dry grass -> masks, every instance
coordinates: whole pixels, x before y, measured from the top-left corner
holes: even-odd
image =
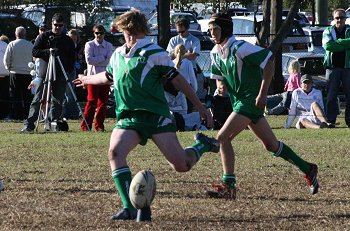
[[[18,134],[21,123],[0,123],[0,178],[5,178],[6,190],[0,193],[0,230],[227,230],[350,230],[350,159],[348,155],[350,129],[342,128],[327,130],[312,130],[278,129],[285,118],[268,117],[277,136],[299,152],[302,157],[318,164],[320,169],[319,178],[321,187],[319,194],[311,196],[301,174],[292,166],[279,158],[274,158],[267,152],[263,150],[261,145],[249,131],[245,131],[233,142],[237,155],[238,198],[234,201],[211,199],[206,198],[204,192],[209,185],[221,176],[221,165],[219,156],[214,154],[205,155],[194,169],[184,174],[174,172],[169,166],[151,141],[144,147],[139,146],[129,155],[129,164],[134,174],[141,169],[152,169],[157,179],[157,194],[152,205],[153,223],[119,222],[109,221],[109,216],[121,207],[121,202],[117,194],[111,177],[106,153],[108,145],[110,133],[85,133],[78,131],[78,122],[70,122],[71,131],[67,133],[22,135]],[[185,146],[191,143],[192,132],[179,133],[180,142]],[[107,130],[111,131],[114,121],[107,121]],[[210,131],[206,134],[215,135],[215,131]]]

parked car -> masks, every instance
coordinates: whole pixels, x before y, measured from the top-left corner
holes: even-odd
[[[297,20],[294,20],[286,38],[284,39],[282,44],[283,46],[283,50],[286,51],[303,50],[307,51],[308,44],[310,41],[303,30],[302,27]],[[232,17],[233,23],[233,33],[236,37],[238,39],[244,40],[249,42],[253,44],[256,44],[257,39],[255,35],[254,15],[250,15],[246,16],[236,16]],[[255,17],[257,22],[257,26],[258,32],[262,25],[263,15],[257,15]]]
[[[252,12],[249,12],[247,8],[241,7],[232,7],[225,10],[223,11],[228,14],[228,15],[232,17],[233,16],[246,16],[252,14]]]
[[[306,15],[300,12],[297,12],[295,16],[295,20],[297,20],[302,27],[306,26],[310,26],[310,22],[306,16]],[[283,10],[282,12],[282,16],[286,17],[288,15],[289,11],[290,10]]]
[[[282,73],[286,82],[289,76],[288,69],[289,65],[293,60],[297,60],[300,64],[301,68],[301,74],[308,74],[312,76],[313,80],[314,87],[322,91],[323,95],[326,96],[326,89],[327,83],[325,77],[325,69],[323,65],[324,55],[320,53],[306,52],[296,52],[292,53],[282,53]]]
[[[189,20],[190,24],[190,29],[197,30],[201,31],[201,27],[196,18],[193,14],[189,13],[179,12],[171,12],[170,15],[170,27],[172,28],[176,28],[175,23],[178,18],[185,18]],[[150,28],[152,34],[158,34],[158,17],[156,12],[148,21]]]
[[[308,51],[311,52],[324,54],[325,52],[324,48],[322,46],[322,39],[323,31],[324,31],[326,27],[313,27],[309,26],[311,27],[303,27],[303,31],[305,32],[305,35],[309,37],[310,42],[308,45]]]
[[[26,18],[32,21],[37,26],[43,23],[47,25],[51,25],[51,18],[55,13],[59,13],[63,14],[67,21],[67,28],[83,28],[86,24],[87,14],[87,10],[81,6],[80,9],[76,6],[74,8],[68,5],[67,6],[53,5],[49,5],[33,4],[23,9],[22,17]]]
[[[27,35],[26,34],[26,39],[30,41],[35,39],[37,37],[38,33],[38,27],[30,20],[17,15],[11,14],[0,14],[0,35],[4,34],[8,37],[10,41],[15,40],[15,29],[20,26],[22,26],[26,29]]]
[[[114,5],[116,6],[104,7],[95,7],[90,14],[88,22],[89,26],[90,25],[102,24],[108,32],[112,33],[116,33],[118,32],[116,28],[112,26],[114,21],[115,21],[116,17],[130,10],[131,8],[130,6],[120,5]]]

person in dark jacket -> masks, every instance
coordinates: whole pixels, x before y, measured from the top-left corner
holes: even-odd
[[[32,54],[36,58],[40,58],[47,62],[49,61],[50,55],[54,55],[55,65],[55,79],[53,79],[51,87],[51,97],[49,117],[49,122],[60,120],[62,115],[62,104],[66,87],[66,80],[64,74],[57,57],[59,57],[67,75],[73,71],[75,63],[75,46],[73,40],[65,34],[65,24],[63,14],[57,13],[52,16],[52,29],[39,35],[35,41]],[[30,106],[29,115],[25,122],[25,126],[21,129],[21,133],[33,133],[35,127],[34,123],[38,118],[41,100],[43,92],[45,75],[47,73],[42,73],[40,77],[42,81],[38,82],[37,90]]]

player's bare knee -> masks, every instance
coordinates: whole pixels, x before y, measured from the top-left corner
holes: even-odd
[[[224,134],[219,132],[217,135],[216,139],[217,139],[220,144],[228,142],[231,142],[230,137]]]
[[[114,160],[116,160],[118,156],[117,152],[115,150],[111,149],[109,149],[108,154],[109,161]]]
[[[180,172],[186,172],[190,170],[191,168],[191,166],[189,162],[188,164],[185,160],[183,163],[174,164],[173,167],[175,171]]]

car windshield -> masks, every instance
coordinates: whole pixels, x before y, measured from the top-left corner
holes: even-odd
[[[319,75],[325,75],[325,70],[323,64],[323,60],[322,58],[320,59],[299,59],[300,67],[301,65],[301,70],[302,74]]]

